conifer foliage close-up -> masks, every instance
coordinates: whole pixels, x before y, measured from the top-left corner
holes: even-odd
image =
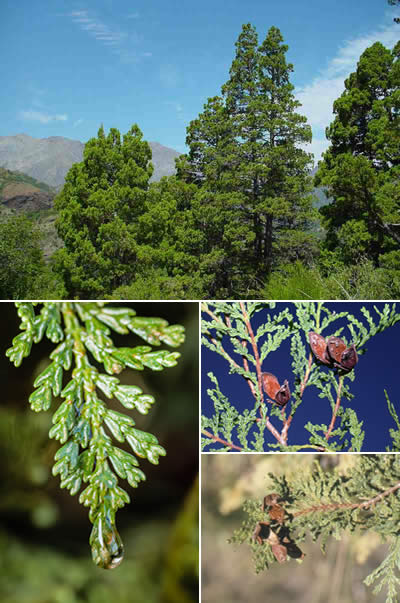
[[[400,315],[396,304],[347,304],[345,312],[339,305],[317,302],[296,302],[292,304],[269,302],[219,302],[202,304],[203,383],[211,383],[213,387],[202,387],[202,448],[206,451],[261,451],[268,449],[287,451],[362,451],[366,434],[375,437],[370,428],[383,416],[388,421],[385,429],[387,440],[382,444],[383,439],[366,444],[371,451],[386,449],[398,450],[400,424],[396,407],[398,389],[395,375],[391,375],[391,349],[387,348],[379,354],[383,364],[376,363],[367,371],[368,352],[374,336],[387,331],[394,351],[398,338]],[[371,391],[380,367],[384,377],[392,380],[375,393]],[[372,380],[369,388],[366,379]]]
[[[109,569],[118,566],[123,559],[124,548],[116,527],[116,511],[130,501],[128,493],[118,485],[118,478],[125,479],[134,489],[145,478],[145,474],[139,467],[138,457],[144,458],[156,465],[166,453],[154,434],[135,428],[135,419],[123,409],[147,414],[155,400],[138,386],[122,384],[118,376],[124,369],[161,371],[175,366],[180,352],[157,348],[163,344],[174,349],[184,342],[184,326],[170,325],[163,318],[138,317],[133,309],[100,302],[87,303],[73,302],[54,303],[50,302],[34,303],[17,302],[16,306],[21,320],[21,333],[15,337],[6,354],[17,368],[30,353],[32,345],[47,337],[55,346],[50,355],[51,362],[37,377],[29,401],[32,409],[36,412],[49,410],[59,396],[63,399],[53,414],[49,437],[59,441],[61,446],[56,453],[53,475],[60,475],[61,488],[67,488],[73,496],[81,490],[79,501],[89,509],[89,518],[93,525],[90,540],[93,560],[100,567]],[[126,334],[130,332],[139,336],[146,344],[133,347],[115,347],[112,334]],[[109,409],[104,399],[116,398],[122,405],[122,412]],[[132,454],[118,445],[125,442],[129,445]]]
[[[230,543],[248,543],[252,550],[256,573],[267,569],[276,563],[286,563],[293,559],[306,564],[309,560],[299,547],[309,536],[314,541],[319,540],[323,553],[328,546],[331,538],[342,539],[344,532],[377,534],[388,546],[387,553],[382,563],[363,580],[367,586],[373,586],[374,592],[386,591],[386,603],[397,602],[400,582],[400,459],[395,454],[353,456],[345,468],[341,466],[336,467],[335,457],[327,457],[333,462],[325,463],[315,461],[311,468],[300,460],[295,470],[283,475],[270,473],[268,477],[268,491],[262,500],[246,500],[243,507],[246,517],[241,527],[234,532]]]

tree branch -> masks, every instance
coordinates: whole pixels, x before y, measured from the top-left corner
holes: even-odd
[[[243,451],[243,448],[236,445],[230,442],[228,442],[215,435],[208,431],[203,429],[201,432],[204,435],[208,437],[214,441],[222,444],[236,450]]]
[[[293,517],[297,517],[308,514],[308,513],[324,511],[328,512],[333,511],[339,509],[347,509],[364,508],[369,507],[376,504],[381,501],[386,497],[398,490],[400,487],[400,482],[395,484],[395,485],[381,493],[370,499],[359,503],[333,503],[327,504],[315,505],[306,509],[293,513]]]
[[[339,377],[339,382],[337,394],[337,398],[336,402],[332,416],[331,422],[325,437],[327,441],[331,437],[331,433],[334,427],[341,400],[341,393],[344,377],[343,375]]]
[[[252,327],[247,313],[243,302],[239,302],[247,329],[250,337],[254,355],[256,362],[256,367],[258,386],[259,391],[260,395],[260,401],[261,405],[264,401],[264,398],[262,384],[262,379],[261,364],[257,345]]]

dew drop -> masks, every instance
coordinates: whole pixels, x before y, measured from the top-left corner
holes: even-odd
[[[122,541],[114,523],[110,519],[106,517],[99,516],[94,524],[89,541],[91,546],[93,560],[96,565],[104,569],[112,569],[120,565],[124,556],[124,547]]]

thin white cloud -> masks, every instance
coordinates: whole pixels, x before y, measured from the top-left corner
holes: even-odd
[[[120,29],[110,27],[101,21],[89,15],[88,10],[76,10],[67,14],[83,31],[87,31],[89,35],[90,35],[101,42],[105,42],[109,45],[115,44],[116,45],[120,43],[127,38],[128,34]]]
[[[390,18],[390,23],[366,35],[345,42],[338,50],[336,55],[329,62],[325,70],[313,79],[311,83],[296,89],[296,98],[301,102],[302,106],[299,112],[307,117],[313,131],[313,140],[310,151],[314,153],[317,162],[322,152],[329,146],[329,142],[324,137],[325,128],[330,124],[333,119],[332,109],[334,100],[340,96],[344,89],[344,81],[355,69],[360,56],[367,48],[379,40],[385,47],[392,48],[399,40],[400,26],[392,22],[394,11],[389,11],[386,16]]]
[[[105,46],[107,46],[113,54],[117,55],[122,63],[131,64],[139,63],[143,58],[152,56],[152,52],[138,52],[137,47],[143,43],[143,35],[131,30],[128,32],[116,27],[109,26],[86,9],[75,10],[63,15],[69,18],[80,27],[80,29]],[[126,18],[131,19],[135,19],[139,17],[139,13],[132,13]]]
[[[73,126],[74,128],[78,126],[82,123],[83,123],[84,120],[80,118],[81,119],[77,119],[73,124]]]
[[[69,115],[65,114],[59,114],[51,115],[48,113],[43,112],[34,110],[28,110],[26,111],[20,111],[19,116],[21,119],[31,121],[36,121],[41,123],[46,124],[53,121],[67,121]]]

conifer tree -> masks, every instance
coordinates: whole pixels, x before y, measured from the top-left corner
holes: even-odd
[[[0,299],[29,299],[42,298],[59,299],[66,293],[59,279],[45,262],[40,245],[42,234],[32,221],[23,215],[9,217],[4,220],[0,220]]]
[[[177,180],[175,176],[161,178],[159,182],[152,182],[147,193],[144,211],[137,221],[137,258],[138,268],[134,279],[127,285],[119,287],[113,291],[113,299],[196,299],[207,297],[210,274],[204,274],[204,264],[200,259],[205,239],[204,234],[196,222],[195,211],[196,185]],[[203,273],[200,272],[201,265]]]
[[[186,141],[190,149],[189,154],[181,157],[177,163],[179,177],[200,185],[203,192],[201,222],[206,233],[215,231],[214,220],[220,220],[220,211],[214,213],[213,208],[222,205],[225,211],[225,220],[218,225],[219,241],[208,240],[208,255],[216,253],[219,260],[220,280],[228,288],[231,274],[242,274],[241,293],[248,290],[249,280],[265,276],[279,256],[281,247],[292,248],[294,256],[302,259],[307,253],[311,237],[304,230],[312,217],[309,172],[311,156],[298,146],[311,141],[311,131],[304,117],[295,112],[301,104],[294,99],[293,86],[288,79],[294,67],[284,58],[287,49],[279,29],[271,27],[264,42],[259,46],[255,28],[246,23],[236,43],[236,55],[230,70],[230,78],[222,87],[221,96],[210,98],[204,107],[204,112],[188,126]],[[223,240],[223,231],[229,231],[229,241],[235,245],[227,251],[228,241]]]
[[[332,144],[324,154],[316,178],[316,184],[322,184],[327,187],[327,193],[334,201],[321,209],[327,229],[326,246],[330,252],[335,252],[332,259],[348,263],[356,261],[363,257],[373,260],[376,265],[398,269],[400,265],[400,230],[399,226],[400,194],[399,182],[400,176],[400,62],[400,41],[391,52],[380,43],[376,42],[361,55],[356,71],[345,81],[345,90],[335,102],[333,107],[335,118],[325,133]]]
[[[66,247],[57,253],[56,262],[59,270],[63,275],[70,295],[82,298],[104,297],[117,287],[130,283],[136,273],[137,251],[137,221],[144,209],[149,179],[152,175],[151,150],[147,142],[143,141],[140,129],[135,124],[122,139],[118,130],[113,128],[106,137],[103,127],[99,129],[97,138],[91,138],[85,146],[83,161],[73,165],[67,175],[65,186],[54,202],[59,214],[57,229]]]

